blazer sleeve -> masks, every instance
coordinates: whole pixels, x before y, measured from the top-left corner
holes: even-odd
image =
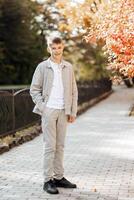
[[[43,102],[42,92],[43,84],[43,74],[41,68],[41,64],[39,64],[35,70],[35,71],[33,75],[32,81],[30,87],[30,94],[34,103],[40,107]]]
[[[71,115],[76,117],[77,113],[78,99],[78,90],[75,77],[73,67],[72,70],[72,106]]]

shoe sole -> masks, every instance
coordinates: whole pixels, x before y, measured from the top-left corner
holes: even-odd
[[[46,193],[54,195],[55,194],[59,194],[59,192],[55,193],[52,193],[48,191],[44,190]]]
[[[72,187],[68,186],[64,186],[56,185],[56,187],[62,188],[66,188],[70,189],[68,188],[73,189],[78,187],[76,186]]]
[[[49,194],[59,194],[59,191],[58,191],[55,193],[50,192],[46,190],[43,188],[44,191]]]

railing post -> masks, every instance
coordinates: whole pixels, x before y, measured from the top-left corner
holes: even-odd
[[[12,109],[13,121],[12,130],[16,129],[15,128],[15,102],[14,89],[12,89]]]

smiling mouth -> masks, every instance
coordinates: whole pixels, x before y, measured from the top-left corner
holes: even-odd
[[[55,55],[61,55],[61,53],[55,53]]]

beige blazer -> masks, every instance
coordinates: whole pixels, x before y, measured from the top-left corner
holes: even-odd
[[[33,112],[38,114],[41,115],[42,115],[44,109],[50,95],[51,90],[54,76],[54,73],[52,68],[49,63],[49,59],[48,59],[44,61],[40,63],[39,63],[34,72],[30,88],[30,94],[34,103],[35,103],[35,108],[34,106]],[[64,90],[65,108],[65,114],[68,115],[76,116],[77,112],[78,96],[78,91],[75,78],[73,69],[72,65],[68,62],[64,60],[62,60],[62,77]]]

